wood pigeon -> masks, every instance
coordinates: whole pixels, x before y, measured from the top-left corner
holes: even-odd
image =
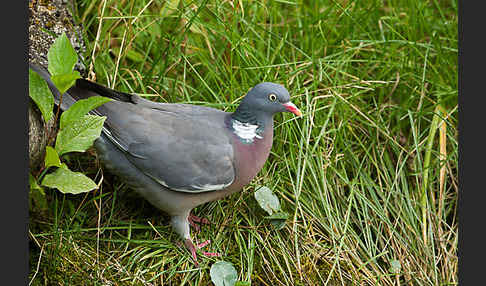
[[[280,84],[265,82],[255,85],[245,96],[235,111],[231,113],[208,107],[186,104],[159,103],[144,99],[136,95],[113,90],[85,79],[80,79],[62,96],[61,109],[65,110],[78,100],[94,96],[103,96],[115,99],[95,109],[90,113],[106,117],[101,136],[95,141],[94,146],[102,163],[107,170],[123,179],[126,183],[154,206],[170,215],[172,228],[184,239],[184,243],[197,265],[196,250],[190,235],[190,225],[195,226],[195,222],[209,222],[190,214],[192,209],[202,204],[220,199],[240,190],[256,176],[269,156],[273,137],[273,116],[280,112],[291,112],[300,117],[301,112],[290,100],[289,92]],[[51,81],[48,71],[31,63],[29,67],[45,79],[58,104],[60,93]],[[203,252],[207,256],[218,254]]]

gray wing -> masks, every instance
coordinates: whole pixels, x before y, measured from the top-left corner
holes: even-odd
[[[226,113],[212,108],[177,104],[161,104],[144,102],[140,104],[116,101],[111,101],[97,108],[97,112],[107,117],[103,131],[108,138],[118,146],[138,169],[161,184],[175,191],[188,192],[204,192],[218,190],[230,185],[234,181],[235,173],[233,162],[233,148],[224,123]]]

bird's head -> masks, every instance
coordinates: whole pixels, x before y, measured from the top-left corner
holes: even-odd
[[[291,112],[298,116],[302,115],[301,111],[290,101],[290,96],[288,90],[283,86],[279,84],[268,82],[263,82],[253,87],[246,95],[243,99],[240,105],[244,107],[244,109],[248,109],[257,113],[262,113],[271,116],[279,112]]]

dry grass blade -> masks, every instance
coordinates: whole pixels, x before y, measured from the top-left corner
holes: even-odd
[[[108,0],[103,0],[103,5],[101,13],[101,15],[99,18],[99,22],[96,37],[94,44],[94,47],[92,52],[88,75],[89,80],[94,81],[96,81],[96,75],[94,71],[95,55],[96,52],[99,44],[100,34],[101,36],[101,30],[103,22],[103,18],[107,1]]]

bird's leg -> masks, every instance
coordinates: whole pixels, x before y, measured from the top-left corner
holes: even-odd
[[[198,232],[200,231],[200,226],[195,223],[206,224],[210,224],[209,220],[205,218],[201,218],[190,213],[188,217],[188,220],[191,226]],[[213,257],[215,256],[219,257],[222,256],[218,253],[208,252],[203,251],[202,254],[209,257]],[[196,245],[197,249],[200,249],[211,243],[210,239],[203,242]]]
[[[185,239],[184,243],[186,247],[190,252],[195,264],[197,268],[199,265],[197,261],[196,248],[193,243],[191,239]]]
[[[191,239],[189,233],[189,224],[198,232],[200,231],[200,226],[195,223],[209,224],[208,220],[204,218],[200,218],[194,215],[190,214],[186,216],[173,216],[171,222],[173,226],[178,232],[183,237],[185,237],[184,242],[185,247],[189,250],[197,268],[199,265],[197,259],[197,255],[196,250],[202,248],[211,243],[210,239],[201,243],[194,244]],[[207,257],[222,256],[217,253],[207,252],[202,251],[203,256],[209,256]]]

